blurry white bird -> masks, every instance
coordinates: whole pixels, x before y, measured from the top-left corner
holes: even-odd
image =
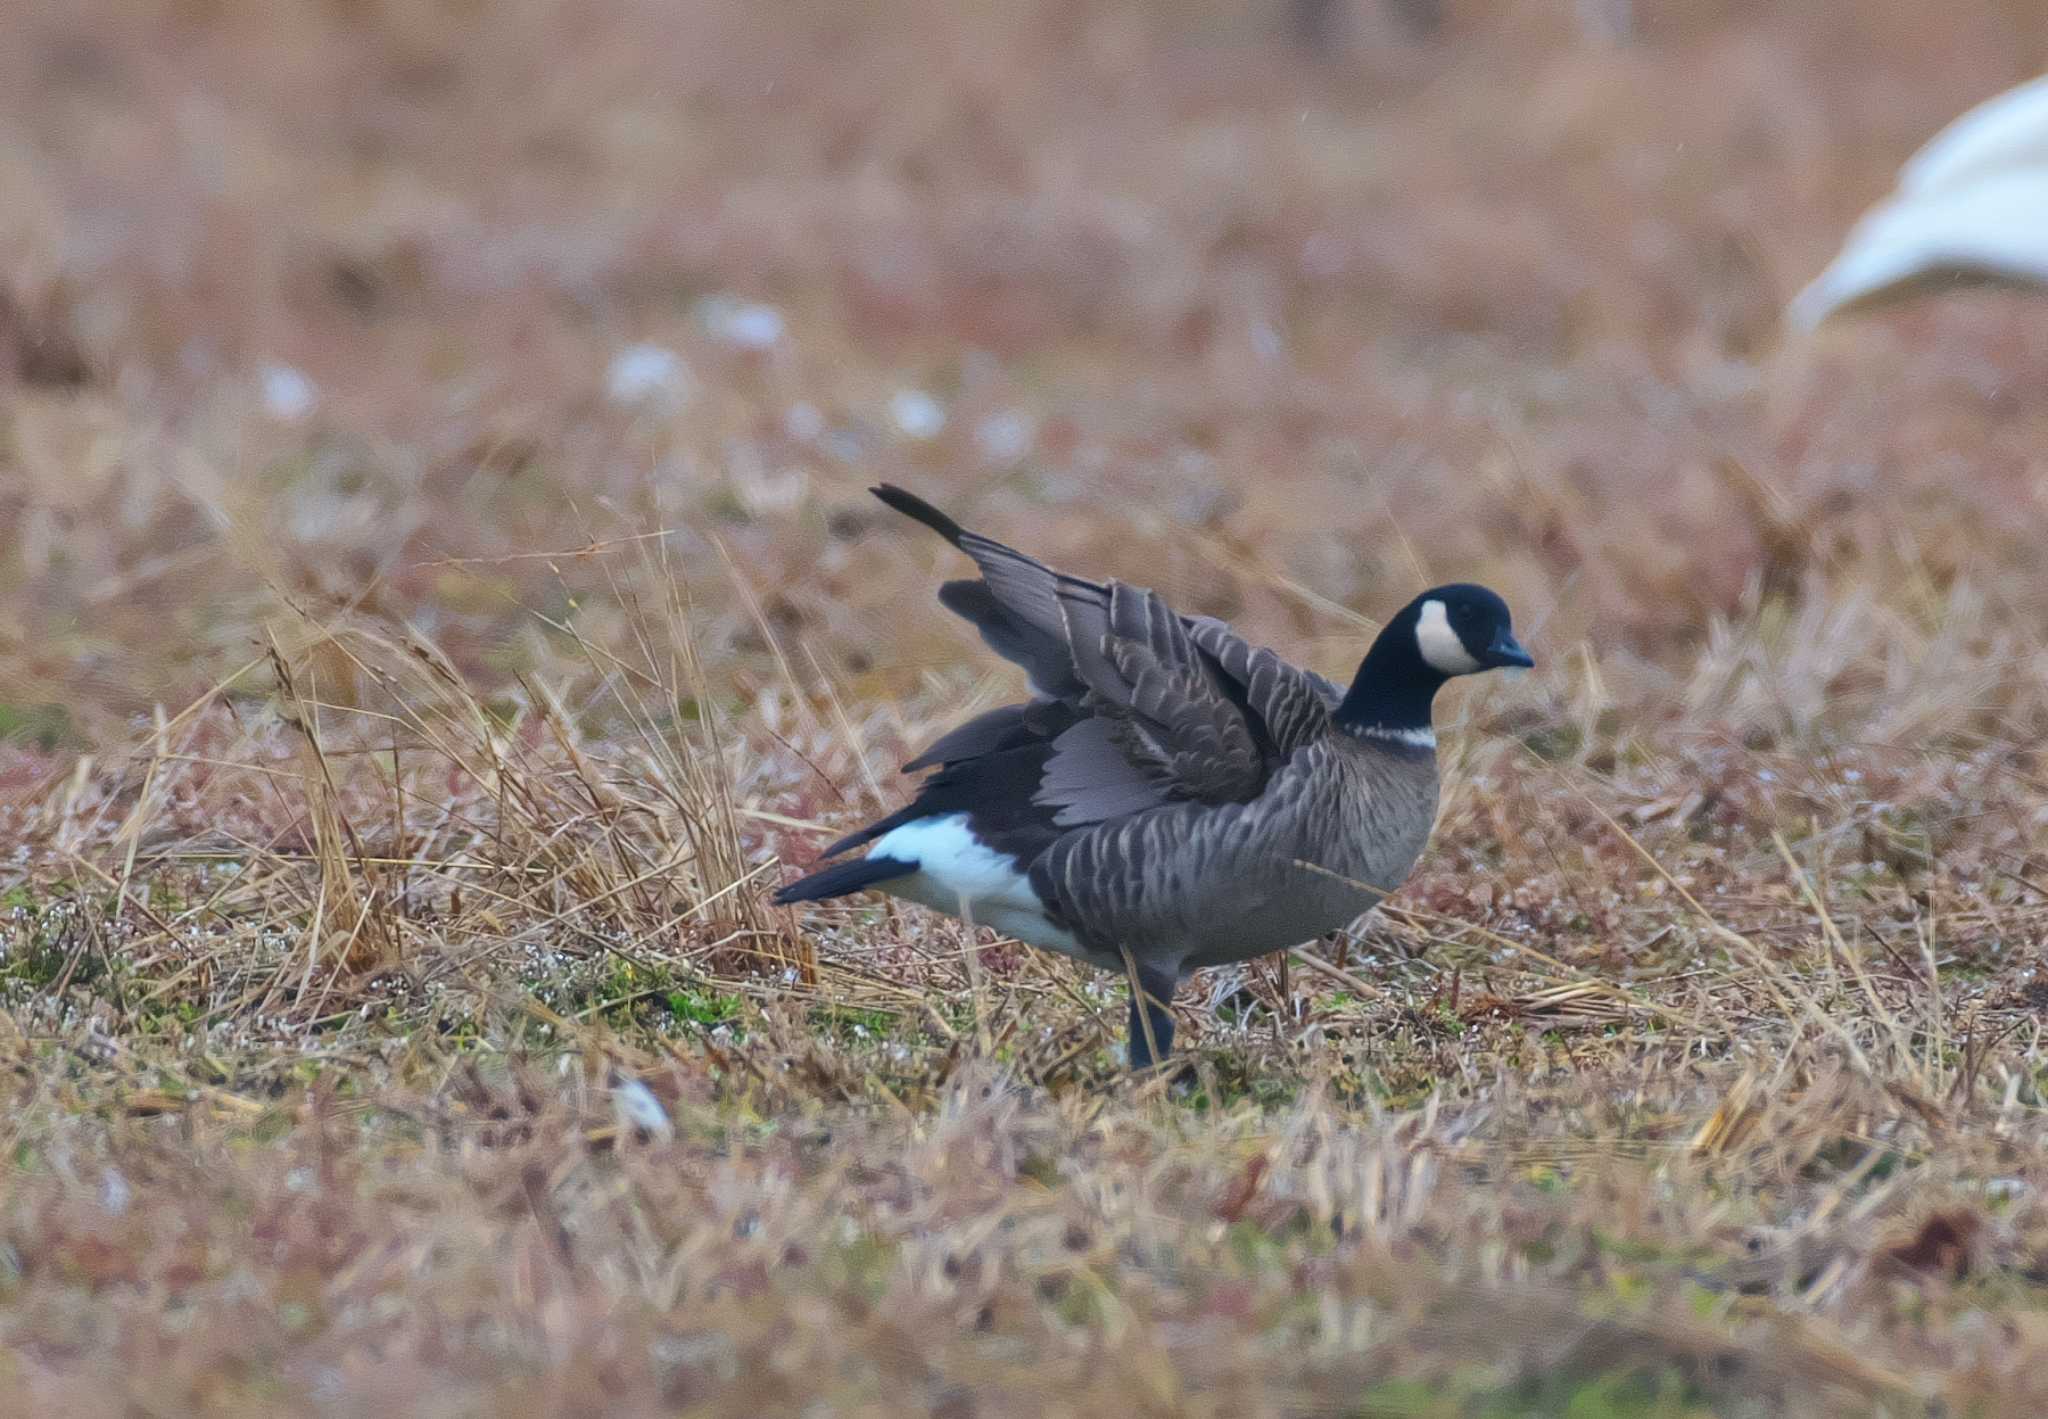
[[[1787,316],[1794,326],[1811,329],[1839,310],[1938,281],[1993,281],[2048,286],[2048,75],[1995,97],[1962,115],[1919,150],[1902,168],[1895,193],[1860,219],[1834,261],[1792,301]]]

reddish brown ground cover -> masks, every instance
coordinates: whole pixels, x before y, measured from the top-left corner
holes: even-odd
[[[1793,338],[1777,315],[1912,149],[1955,114],[2048,62],[2048,14],[2015,2],[1453,4],[1428,36],[1366,0],[1305,46],[1280,3],[681,5],[645,0],[16,0],[0,21],[0,1045],[10,1067],[0,1225],[0,1393],[23,1412],[82,1414],[1596,1414],[2040,1412],[2048,1241],[2041,1052],[2048,439],[2048,306],[2009,291],[1946,292]],[[1431,578],[1484,578],[1510,596],[1541,668],[1444,704],[1451,785],[1435,848],[1385,920],[1288,964],[1209,977],[1181,999],[1194,1083],[1130,1088],[1107,1052],[1119,987],[1003,944],[969,977],[962,929],[910,909],[767,910],[761,890],[833,826],[896,799],[893,764],[945,722],[1014,688],[929,599],[944,553],[866,499],[885,477],[1064,565],[1145,582],[1339,675],[1382,615]]]

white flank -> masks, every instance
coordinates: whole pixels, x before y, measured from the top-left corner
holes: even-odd
[[[1422,603],[1416,625],[1416,637],[1419,651],[1423,659],[1442,674],[1453,676],[1476,672],[1482,668],[1480,662],[1470,654],[1449,622],[1446,607],[1442,601],[1433,598]]]
[[[868,854],[918,863],[917,874],[876,884],[876,889],[954,915],[969,914],[974,922],[1028,943],[1070,954],[1081,953],[1078,941],[1047,918],[1035,893],[1013,858],[989,848],[970,833],[966,813],[916,820],[878,838]]]

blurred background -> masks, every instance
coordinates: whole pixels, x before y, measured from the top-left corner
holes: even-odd
[[[2024,0],[1525,0],[1234,0],[771,4],[692,0],[12,0],[0,18],[0,723],[16,765],[110,742],[237,673],[280,625],[348,614],[413,628],[477,683],[518,697],[568,641],[630,641],[633,603],[681,573],[706,670],[743,696],[785,656],[800,681],[892,694],[977,653],[928,595],[944,549],[887,520],[862,489],[887,477],[1058,563],[1151,583],[1333,673],[1346,673],[1371,622],[1432,578],[1483,577],[1504,589],[1554,666],[1586,647],[1608,697],[1672,704],[1723,627],[1823,603],[1848,662],[1861,626],[1954,623],[1958,585],[1983,625],[2039,621],[2038,549],[2048,522],[2048,308],[2005,291],[1962,291],[1791,335],[1780,316],[1913,149],[1963,109],[2048,67],[2048,10]],[[1813,693],[1884,693],[1885,675],[1838,664]]]

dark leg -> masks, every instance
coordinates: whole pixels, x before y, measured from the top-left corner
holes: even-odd
[[[1174,973],[1139,965],[1130,1005],[1128,1055],[1132,1071],[1143,1071],[1164,1060],[1170,1054],[1174,1031],[1174,1021],[1169,1007],[1177,982]],[[1147,1026],[1152,1037],[1148,1046]]]

